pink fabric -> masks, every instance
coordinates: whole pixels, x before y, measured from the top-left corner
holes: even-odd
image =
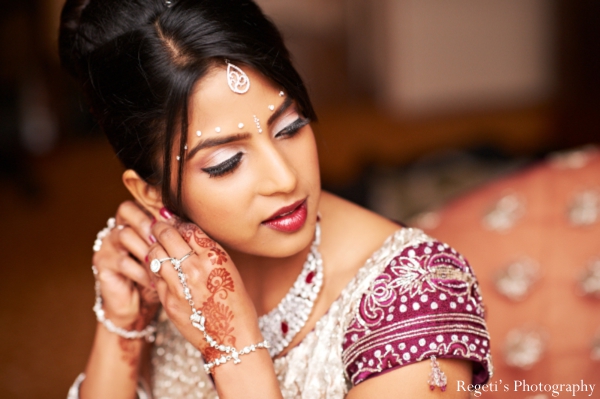
[[[369,378],[396,368],[427,359],[431,357],[465,359],[474,362],[473,383],[479,384],[487,381],[491,373],[489,337],[484,319],[484,310],[476,279],[467,261],[448,245],[434,241],[403,248],[374,282],[371,288],[362,298],[359,308],[346,333],[343,348],[343,357],[347,378],[355,385]]]

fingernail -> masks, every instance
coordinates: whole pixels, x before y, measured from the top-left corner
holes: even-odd
[[[162,217],[167,220],[171,219],[174,216],[164,207],[162,208],[161,208],[159,212]]]
[[[152,235],[151,236],[150,234],[149,239],[151,243],[155,243],[157,242],[156,238]]]

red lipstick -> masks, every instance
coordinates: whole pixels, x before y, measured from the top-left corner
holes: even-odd
[[[306,198],[293,204],[282,208],[276,212],[268,219],[262,222],[262,224],[278,231],[290,233],[299,230],[305,224],[307,217],[307,211]]]

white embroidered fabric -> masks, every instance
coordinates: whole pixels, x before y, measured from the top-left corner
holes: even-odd
[[[346,330],[358,310],[359,304],[363,295],[368,292],[373,282],[383,271],[393,258],[405,247],[431,241],[421,230],[407,228],[399,230],[387,239],[379,250],[375,252],[359,270],[356,275],[310,333],[284,356],[273,361],[284,399],[342,399],[352,387],[345,373],[345,367],[342,357],[342,346]],[[184,399],[199,398],[213,399],[218,397],[212,381],[204,371],[200,352],[184,339],[168,319],[162,315],[157,326],[157,337],[153,354],[153,398],[158,399]]]

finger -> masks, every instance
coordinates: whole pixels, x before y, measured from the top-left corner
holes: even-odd
[[[132,201],[125,201],[119,206],[116,217],[117,223],[119,225],[125,225],[131,227],[143,240],[149,244],[153,243],[151,236],[151,227],[153,223],[153,218],[146,213],[141,207]]]
[[[201,259],[207,259],[212,266],[220,265],[218,266],[226,265],[229,260],[227,253],[213,240],[204,233],[197,225],[190,223],[180,223],[178,226],[178,231],[183,238]]]
[[[187,242],[186,242],[177,229],[173,226],[163,222],[158,222],[152,228],[152,232],[153,234],[164,249],[169,255],[169,257],[180,259],[193,250]]]
[[[146,272],[150,279],[154,284],[162,303],[169,291],[179,297],[183,297],[183,288],[180,283],[177,273],[169,259],[171,258],[160,244],[157,243],[151,246],[148,256],[149,261],[146,265]],[[160,270],[156,273],[149,269],[153,260],[162,260]]]
[[[131,280],[144,287],[151,287],[151,280],[144,266],[137,262],[129,256],[124,256],[119,262],[118,267],[121,274]]]
[[[122,246],[130,253],[141,262],[144,260],[149,250],[150,245],[138,235],[138,233],[131,227],[126,227],[119,231],[119,239]]]

